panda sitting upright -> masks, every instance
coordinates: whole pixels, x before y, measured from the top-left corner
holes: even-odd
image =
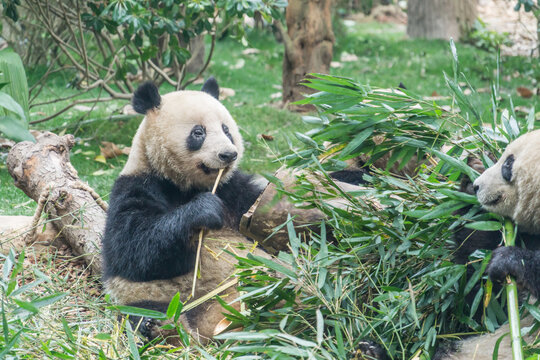
[[[243,153],[243,143],[237,125],[225,107],[218,101],[219,87],[214,78],[208,78],[201,91],[177,91],[160,96],[155,85],[149,82],[142,84],[134,94],[132,102],[134,109],[145,116],[134,138],[128,161],[112,189],[103,242],[104,280],[106,290],[117,303],[165,312],[172,297],[179,291],[181,301],[186,301],[191,292],[197,245],[197,236],[201,230],[222,230],[210,232],[206,237],[201,258],[201,267],[194,300],[217,288],[234,273],[236,260],[228,251],[244,257],[249,252],[257,252],[253,244],[236,231],[240,218],[256,200],[262,189],[252,178],[236,169]],[[191,334],[198,334],[202,340],[212,337],[216,323],[223,318],[222,309],[215,301],[208,301],[181,316],[180,320]],[[145,335],[152,338],[163,333],[155,321],[143,319],[138,329]],[[219,169],[225,169],[215,195],[209,191],[215,183]],[[235,288],[230,288],[220,296],[232,295],[226,301],[234,300]]]

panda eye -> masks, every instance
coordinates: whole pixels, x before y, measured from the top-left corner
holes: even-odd
[[[231,143],[235,144],[234,143],[234,141],[231,134],[230,134],[228,126],[224,124],[222,124],[222,129],[225,135],[230,139]]]
[[[205,136],[205,130],[202,126],[198,125],[194,127],[191,132],[191,136],[197,137],[201,137]]]
[[[192,129],[190,133],[190,134],[186,140],[187,142],[187,148],[191,151],[196,151],[200,149],[201,149],[206,137],[206,131],[204,127],[200,125],[195,125]]]
[[[506,159],[502,166],[501,173],[502,176],[505,181],[510,182],[512,178],[512,169],[514,161],[514,155],[509,155]]]

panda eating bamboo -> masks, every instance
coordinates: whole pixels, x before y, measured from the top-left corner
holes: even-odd
[[[264,254],[236,230],[241,217],[255,201],[263,189],[252,177],[236,170],[244,149],[237,125],[225,107],[218,101],[219,87],[214,78],[208,78],[201,91],[177,91],[161,96],[155,85],[149,82],[140,86],[134,94],[132,102],[134,109],[145,116],[135,136],[127,163],[113,186],[103,241],[104,281],[106,291],[116,303],[165,312],[172,297],[179,291],[181,301],[194,300],[222,286],[234,276],[236,259],[230,253],[245,257],[248,252]],[[207,301],[179,317],[180,321],[189,332],[202,340],[212,337],[217,323],[223,318],[221,306],[215,301]],[[208,231],[201,256],[201,268],[194,298],[188,299],[192,289],[198,235],[201,230]],[[150,338],[169,334],[162,331],[158,322],[146,318],[135,324],[141,332]],[[230,286],[219,294],[227,301],[234,300],[237,294],[235,286]],[[223,173],[216,195],[209,192],[222,168]]]

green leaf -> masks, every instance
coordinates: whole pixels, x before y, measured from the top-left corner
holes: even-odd
[[[317,343],[320,346],[322,344],[324,333],[324,319],[320,309],[317,309],[316,312],[317,328],[316,326],[317,333],[316,337]]]
[[[366,139],[371,136],[374,130],[374,128],[368,128],[356,135],[349,143],[341,152],[341,157],[345,157],[352,153],[357,151],[357,148],[361,146]]]
[[[260,256],[249,253],[247,256],[248,259],[254,259],[265,265],[265,266],[269,268],[285,275],[292,279],[296,279],[297,277],[295,273],[290,269],[269,259],[264,258]]]
[[[129,321],[125,322],[127,330],[128,331],[126,331],[128,339],[129,348],[131,355],[134,360],[140,360],[140,356],[137,345],[135,342],[131,325]]]
[[[158,311],[129,306],[119,305],[111,306],[107,309],[115,310],[121,312],[122,314],[129,315],[144,317],[148,317],[159,320],[166,320],[167,318],[166,314]]]
[[[174,318],[175,323],[177,321],[179,316],[180,316],[183,305],[180,301],[180,295],[178,291],[173,297],[170,302],[166,312],[167,318]]]
[[[35,139],[27,129],[25,125],[22,124],[20,120],[18,120],[12,116],[0,116],[0,132],[4,134],[7,137],[16,141],[28,141],[35,142]]]
[[[10,48],[0,51],[0,83],[7,83],[8,85],[3,88],[2,91],[8,94],[20,105],[24,112],[25,116],[23,116],[24,120],[29,118],[28,113],[29,103],[28,96],[29,92],[25,70],[20,56],[11,49]],[[4,111],[0,111],[0,115],[7,115]]]
[[[503,225],[499,222],[495,221],[476,221],[478,222],[469,223],[465,225],[466,228],[483,231],[494,231],[501,230]]]
[[[456,200],[451,200],[437,206],[419,219],[422,220],[429,220],[438,218],[442,218],[451,214],[455,211],[469,205],[469,204]]]
[[[26,120],[26,117],[23,108],[8,94],[4,92],[0,91],[0,107],[2,107],[5,109],[18,115],[21,119]]]

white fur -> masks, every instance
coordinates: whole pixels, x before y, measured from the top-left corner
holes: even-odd
[[[486,210],[512,218],[518,225],[520,230],[534,234],[540,234],[540,191],[539,187],[540,175],[540,129],[523,135],[508,145],[498,162],[483,173],[473,184],[479,187],[477,195],[479,201]],[[510,182],[505,181],[501,174],[501,168],[507,157],[514,154],[513,174]],[[494,206],[489,203],[499,197],[502,197]]]
[[[134,138],[130,155],[121,175],[138,175],[153,170],[171,180],[181,189],[190,189],[194,188],[205,189],[211,188],[217,176],[217,172],[206,174],[198,165],[202,163],[209,168],[216,169],[226,167],[221,179],[224,182],[231,176],[242,156],[244,149],[241,136],[236,123],[225,107],[217,100],[204,92],[196,91],[177,91],[162,96],[162,103],[158,109],[150,110],[140,125]],[[202,125],[206,130],[206,138],[201,149],[193,152],[188,150],[186,141],[194,125]],[[237,160],[226,166],[218,159],[218,151],[234,151],[238,153]],[[228,127],[234,143],[225,135],[222,129],[222,123]]]

